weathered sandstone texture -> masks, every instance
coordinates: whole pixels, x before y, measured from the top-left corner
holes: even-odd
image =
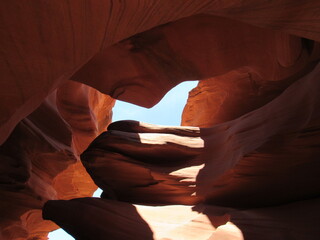
[[[1,117],[1,142],[4,142],[17,123],[32,112],[41,104],[48,94],[61,85],[94,56],[97,56],[91,61],[98,61],[104,57],[104,52],[107,47],[136,34],[179,19],[200,14],[210,14],[235,19],[237,23],[244,22],[268,29],[274,29],[301,37],[319,41],[319,34],[320,30],[318,9],[320,4],[317,0],[299,1],[281,0],[266,1],[262,0],[246,1],[180,0],[176,1],[166,0],[157,1],[145,0],[129,0],[117,1],[113,0],[89,1],[53,1],[35,0],[32,5],[26,1],[14,0],[12,1],[2,1],[0,6],[1,22],[1,68],[2,72],[1,85],[1,92],[2,99],[0,107]],[[131,66],[131,78],[127,79],[118,76],[118,83],[110,79],[106,80],[112,89],[106,94],[110,94],[121,85],[127,85],[133,88],[129,92],[139,100],[133,102],[141,102],[137,89],[144,89],[138,84],[131,84],[131,81],[141,81],[148,89],[147,83],[153,82],[142,79],[150,79],[150,76],[140,77],[137,73],[150,67],[157,67],[153,64],[141,67],[133,65],[124,67],[115,63],[115,71],[119,69],[124,74]],[[246,46],[237,41],[242,41],[233,30],[227,30],[230,24],[223,26],[223,32],[221,36],[223,43],[226,39],[225,33],[230,35],[240,49]],[[186,54],[192,54],[196,59],[204,53],[195,55],[194,47],[201,48],[205,51],[212,49],[199,42],[188,44]],[[93,82],[88,85],[96,86],[96,78],[102,74],[98,64],[97,68],[98,72],[93,72],[89,79],[81,79],[85,81]],[[199,38],[192,31],[187,35],[181,35],[173,47],[177,47],[190,37]],[[121,57],[117,52],[118,58],[128,58],[127,53],[120,50]],[[255,49],[251,40],[249,44],[251,54]],[[258,34],[252,32],[245,35],[249,37],[254,35],[261,39]],[[241,56],[230,49],[232,57]],[[214,55],[204,54],[210,60]],[[224,65],[228,63],[221,60],[217,62]],[[206,64],[201,68],[212,68]],[[170,66],[166,65],[164,75]],[[148,103],[149,99],[145,99],[144,105]],[[200,29],[204,26],[193,26]],[[123,84],[124,79],[130,82]],[[220,49],[226,48],[220,44]],[[10,88],[10,95],[6,92]],[[155,42],[153,37],[150,42]],[[115,46],[114,51],[119,49]],[[117,77],[116,73],[111,75]],[[6,103],[10,101],[10,106]]]
[[[39,108],[18,124],[8,139],[0,148],[1,163],[0,168],[1,173],[0,220],[0,239],[47,239],[47,232],[59,227],[49,221],[43,221],[41,208],[47,200],[58,199],[68,199],[91,196],[97,187],[92,181],[79,160],[79,155],[111,120],[111,110],[114,100],[85,85],[70,81],[56,90],[46,98]]]
[[[2,75],[0,85],[0,240],[45,240],[49,231],[61,226],[79,240],[131,239],[186,240],[285,240],[298,239],[319,240],[319,219],[320,94],[320,2],[316,0],[297,1],[283,0],[216,1],[212,0],[113,0],[29,1],[13,0],[0,2],[0,67]],[[182,118],[182,127],[159,126],[133,121],[121,121],[110,124],[114,98],[151,108],[174,86],[186,80],[201,80],[197,88],[191,91]],[[103,189],[102,199],[90,197],[97,186]]]

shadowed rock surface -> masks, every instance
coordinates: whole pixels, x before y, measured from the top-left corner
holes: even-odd
[[[52,222],[41,218],[44,205],[44,218],[52,220],[79,239],[211,239],[260,239],[265,240],[318,239],[319,160],[319,138],[320,46],[320,2],[315,0],[299,1],[280,0],[266,1],[160,0],[45,1],[37,0],[33,2],[15,0],[0,2],[0,67],[2,75],[0,93],[0,240],[46,240],[48,232],[58,227]],[[113,122],[103,134],[110,121],[115,98],[147,107],[153,106],[175,85],[186,80],[201,80],[197,88],[192,91],[182,117],[182,127],[168,127],[130,121]],[[93,181],[103,189],[102,199],[88,198],[96,188]],[[87,173],[79,160],[80,153]]]
[[[253,208],[240,210],[209,205],[200,205],[194,210],[187,206],[175,205],[159,207],[137,205],[104,199],[90,198],[80,198],[67,201],[49,201],[44,208],[44,217],[50,216],[51,219],[60,223],[63,228],[78,239],[113,239],[117,240],[128,239],[154,239],[158,240],[173,239],[181,239],[190,240],[194,239],[205,240],[209,239],[214,240],[218,239],[229,240],[260,239],[264,240],[281,239],[290,239],[305,238],[313,240],[318,239],[320,231],[317,225],[320,219],[318,214],[310,214],[310,211],[317,213],[319,210],[319,198],[265,208]],[[84,221],[83,218],[89,218],[91,221]],[[64,214],[57,214],[64,211]]]
[[[58,199],[68,199],[91,196],[97,188],[79,161],[79,154],[101,131],[111,120],[110,110],[113,105],[114,100],[83,84],[70,82],[53,92],[42,104],[38,109],[18,124],[8,139],[0,148],[1,193],[0,202],[1,215],[0,219],[1,239],[47,239],[48,232],[58,228],[54,223],[42,220],[42,206],[47,200]]]
[[[110,125],[107,132],[100,135],[81,156],[84,165],[97,185],[104,190],[102,197],[123,202],[134,203],[151,205],[196,204],[194,210],[205,214],[211,221],[212,228],[208,231],[208,221],[200,221],[194,235],[188,233],[192,226],[173,231],[163,230],[167,239],[294,239],[298,236],[307,236],[311,239],[317,239],[319,232],[317,225],[312,223],[320,221],[318,214],[311,214],[309,210],[317,206],[320,187],[316,184],[319,180],[319,123],[320,117],[318,109],[320,104],[318,93],[320,89],[318,78],[320,74],[319,64],[310,73],[298,80],[267,104],[238,118],[208,128],[182,127],[163,127],[131,121],[116,122]],[[69,213],[72,219],[65,220],[64,214],[55,218],[51,211],[56,212],[55,209],[76,208],[73,202],[52,202],[45,205],[45,218],[53,219],[61,225],[68,224],[67,230],[76,236],[89,233],[97,239],[105,238],[95,234],[97,228],[93,223],[88,232],[77,225],[83,221]],[[154,213],[151,209],[144,217],[151,229]],[[119,229],[108,229],[106,235],[111,234],[115,239],[120,238]],[[157,230],[153,229],[155,236],[149,239],[163,239],[163,233],[157,234]],[[88,206],[83,208],[84,214],[91,209],[91,200],[86,199]],[[113,207],[102,204],[101,209]],[[266,228],[271,229],[269,234],[264,233]],[[163,216],[164,221],[169,221],[169,217]],[[99,219],[94,218],[98,225]],[[212,232],[208,238],[207,232]]]
[[[112,129],[100,135],[81,156],[82,161],[87,170],[98,186],[104,190],[102,197],[142,204],[194,204],[197,200],[194,196],[195,178],[198,167],[190,168],[190,166],[197,166],[202,164],[195,158],[201,153],[204,146],[203,140],[199,137],[200,135],[198,128],[166,127],[161,130],[161,126],[142,124],[139,128],[139,122],[127,122],[124,121],[109,125],[108,129]],[[156,133],[157,128],[162,132],[167,131],[171,133]],[[147,131],[150,126],[151,133]],[[136,131],[142,129],[143,133]],[[193,136],[187,136],[193,133]]]
[[[318,41],[320,40],[319,14],[316,14],[320,4],[317,0],[294,2],[287,0],[275,1],[228,1],[198,0],[178,1],[164,0],[155,2],[149,0],[133,1],[129,0],[121,1],[105,0],[97,2],[93,1],[76,1],[66,2],[61,0],[48,3],[42,0],[38,0],[32,4],[18,0],[8,2],[4,1],[0,4],[1,22],[1,51],[3,52],[1,62],[3,77],[1,81],[1,95],[3,99],[1,106],[1,143],[5,140],[18,122],[37,108],[49,93],[67,80],[80,68],[95,55],[102,52],[106,47],[139,33],[160,25],[186,17],[202,13],[223,16],[269,29],[278,29],[282,32]],[[11,89],[11,93],[7,94],[5,89]],[[10,106],[5,105],[7,101],[11,102]],[[138,99],[139,95],[133,93]],[[114,83],[109,80],[110,84]]]

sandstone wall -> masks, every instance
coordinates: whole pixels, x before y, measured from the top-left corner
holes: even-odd
[[[16,0],[0,2],[0,67],[2,75],[0,82],[0,174],[0,240],[46,239],[47,232],[58,227],[53,222],[42,219],[42,207],[44,218],[52,220],[80,239],[262,239],[283,240],[300,238],[319,239],[317,210],[319,191],[319,91],[320,28],[319,1],[314,0],[302,1],[276,0],[272,1],[152,0],[52,1],[37,0],[32,2]],[[155,105],[172,87],[185,80],[201,80],[197,88],[192,91],[182,117],[182,125],[194,127],[164,127],[128,121],[110,124],[107,132],[102,133],[110,122],[115,98],[147,107]],[[103,189],[102,199],[90,198],[97,185]]]
[[[1,215],[0,219],[1,239],[47,239],[47,232],[59,228],[50,221],[42,220],[42,206],[47,200],[60,199],[68,199],[91,196],[97,188],[79,160],[79,155],[88,145],[107,125],[111,119],[114,100],[108,96],[104,95],[89,87],[82,84],[70,81],[56,90],[46,98],[39,108],[19,123],[5,143],[0,147],[1,165],[1,188],[0,207]]]

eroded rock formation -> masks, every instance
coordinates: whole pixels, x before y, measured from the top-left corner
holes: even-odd
[[[283,240],[300,238],[317,239],[320,234],[317,225],[320,221],[317,214],[319,202],[319,138],[320,46],[320,28],[319,1],[265,1],[161,0],[50,1],[38,0],[32,3],[17,0],[0,2],[1,49],[0,114],[0,171],[0,240],[46,239],[47,232],[58,227],[54,223],[41,218],[42,208],[45,203],[43,216],[64,228],[78,239],[211,239],[262,239]],[[192,91],[182,117],[182,125],[194,127],[166,127],[127,121],[110,124],[106,132],[101,134],[111,121],[112,97],[148,107],[157,103],[169,89],[183,81],[201,79],[197,88]],[[103,189],[102,199],[88,198],[96,188],[93,181]],[[80,153],[85,169],[79,161]]]
[[[96,91],[88,86],[70,81],[56,90],[43,102],[39,108],[19,123],[5,143],[0,147],[1,167],[1,192],[0,203],[1,215],[0,219],[1,239],[47,239],[48,232],[59,227],[49,221],[43,221],[41,208],[47,200],[58,199],[68,199],[91,196],[97,188],[87,173],[79,160],[79,155],[111,120],[111,109],[114,103],[113,99]]]
[[[1,81],[1,95],[3,99],[1,106],[1,143],[5,140],[18,122],[37,108],[49,93],[72,76],[75,71],[81,67],[95,55],[99,56],[106,47],[139,33],[160,25],[186,17],[203,13],[217,16],[219,15],[269,29],[279,29],[283,32],[318,41],[320,41],[317,9],[319,8],[319,2],[315,0],[293,3],[289,0],[274,1],[266,2],[262,0],[256,1],[230,1],[196,0],[178,1],[164,0],[156,2],[148,0],[138,1],[127,0],[123,1],[104,0],[97,3],[93,1],[86,2],[76,1],[67,2],[63,1],[45,2],[38,0],[33,4],[17,0],[7,2],[2,2],[0,7],[2,32],[1,38],[2,62],[3,77]],[[6,89],[11,89],[11,94],[6,94]],[[4,103],[11,101],[10,108]],[[202,45],[205,51],[209,49]],[[140,96],[133,92],[132,95]],[[96,76],[91,78],[93,82]],[[183,40],[187,39],[186,35]]]
[[[157,129],[152,125],[143,125],[139,126],[139,122],[116,122],[116,124],[109,125],[108,131],[99,136],[81,156],[82,162],[98,186],[105,190],[102,195],[107,198],[116,199],[120,201],[126,201],[134,203],[147,204],[193,204],[198,201],[194,195],[196,170],[188,168],[191,165],[199,165],[195,159],[201,152],[204,146],[198,128],[161,128]]]

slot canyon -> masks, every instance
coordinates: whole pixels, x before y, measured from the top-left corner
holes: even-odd
[[[0,2],[0,66],[2,75],[0,85],[0,240],[47,240],[49,232],[61,227],[78,240],[318,240],[320,236],[320,183],[320,131],[320,1],[315,0],[98,0],[13,0]],[[112,110],[117,99],[148,108],[157,104],[168,91],[180,83],[199,79],[198,86],[191,90],[181,118],[181,126],[163,126],[131,120],[112,122]],[[101,198],[91,197],[98,187],[102,189]]]

